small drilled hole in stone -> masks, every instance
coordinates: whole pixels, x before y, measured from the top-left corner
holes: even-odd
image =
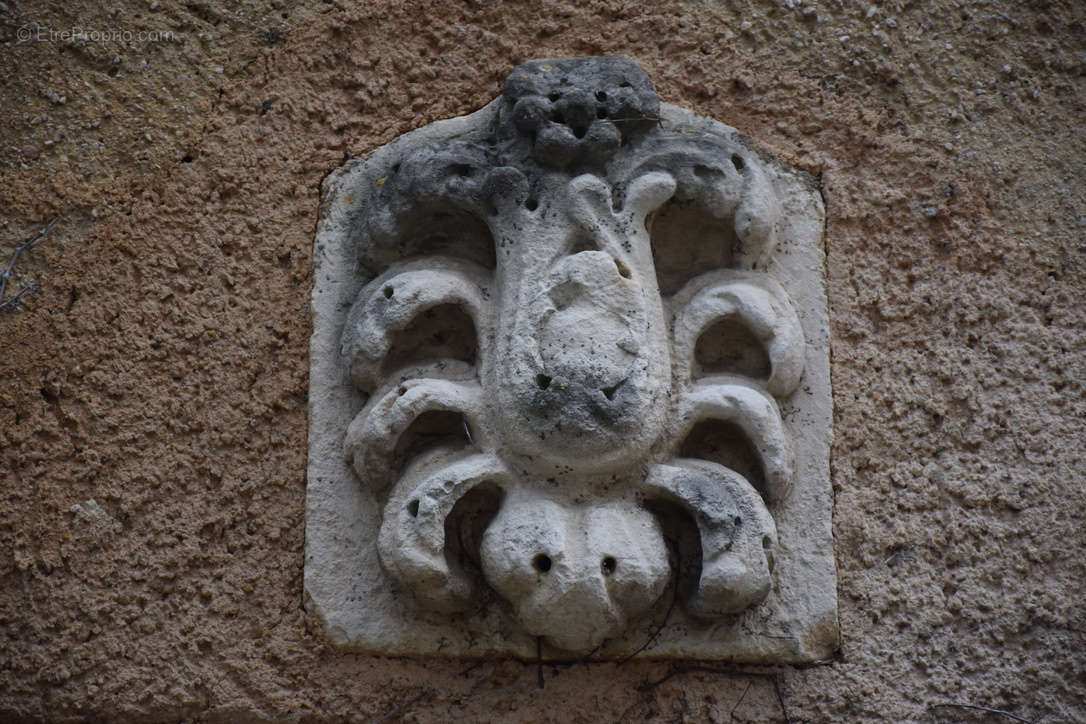
[[[407,388],[404,386],[400,386],[398,389],[398,396],[402,396],[407,393]]]
[[[538,207],[538,201],[533,198],[528,198],[525,203],[525,207],[530,211],[535,211]]]
[[[532,563],[534,568],[541,573],[546,573],[552,568],[552,560],[548,555],[540,553],[534,557]]]
[[[474,171],[471,166],[464,164],[454,164],[451,169],[454,174],[461,177],[470,177]]]
[[[394,288],[391,286],[386,286],[383,290],[383,294],[386,299],[392,298],[394,294]]]
[[[745,167],[745,163],[743,159],[738,155],[733,155],[731,159],[732,164],[736,169],[741,171]]]
[[[419,500],[411,500],[407,507],[408,513],[413,517],[418,517],[420,503]]]
[[[536,374],[536,382],[539,389],[544,390],[548,389],[551,383],[552,379],[551,377],[544,374]]]
[[[619,87],[624,88],[628,88],[632,87],[631,84],[627,81],[623,81],[620,85]]]
[[[605,102],[607,99],[607,94],[603,91],[597,91],[595,95],[596,99],[600,102]]]
[[[741,525],[742,521],[741,517],[739,516],[734,516],[733,520],[733,524],[735,527],[739,527]]]
[[[608,576],[614,573],[617,567],[617,562],[615,558],[611,556],[605,556],[601,562],[601,569],[604,575]]]
[[[573,128],[573,133],[575,137],[579,139],[584,138],[587,132],[587,127],[583,126],[578,126]]]
[[[557,92],[551,92],[548,96],[548,97],[551,102],[555,102],[561,98],[561,94]]]
[[[401,167],[401,166],[398,162],[391,167],[391,171],[393,175],[394,174],[398,173]]]

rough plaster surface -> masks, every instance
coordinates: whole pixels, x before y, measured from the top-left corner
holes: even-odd
[[[325,180],[315,243],[305,589],[334,642],[371,653],[466,655],[511,653],[524,658],[618,660],[636,654],[756,662],[807,662],[832,657],[838,643],[828,467],[831,424],[821,198],[809,179],[759,157],[732,128],[659,101],[648,77],[627,58],[533,60],[511,70],[501,96],[476,113],[426,126],[342,167]],[[463,309],[467,330],[441,309]],[[450,349],[449,336],[471,339],[463,349]]]
[[[143,3],[7,4],[1,15],[0,243],[6,250],[60,212],[65,217],[18,271],[44,284],[19,313],[0,318],[0,711],[6,719],[212,720],[475,720],[999,721],[980,712],[930,706],[948,702],[1002,708],[1035,722],[1086,719],[1083,524],[1084,331],[1082,227],[1083,17],[1080,3],[885,3],[874,8],[745,3],[640,8],[611,2],[543,3],[534,14],[491,5],[397,4],[375,11],[324,4],[287,9],[246,2],[230,13],[163,0],[153,12]],[[494,97],[507,68],[526,58],[622,51],[646,67],[664,100],[728,121],[785,161],[820,176],[827,209],[826,249],[836,418],[832,471],[843,649],[830,665],[743,672],[723,665],[690,669],[652,661],[542,668],[506,660],[468,664],[338,654],[302,605],[309,268],[320,179],[338,165],[429,121],[468,113]],[[183,37],[171,44],[15,43],[15,29],[30,19],[53,27],[170,26]]]

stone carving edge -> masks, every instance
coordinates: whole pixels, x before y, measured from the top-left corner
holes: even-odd
[[[352,255],[338,241],[344,229],[356,224],[351,215],[365,212],[356,202],[349,208],[333,206],[343,198],[358,200],[354,190],[368,188],[395,158],[420,145],[485,130],[497,111],[499,99],[471,115],[435,123],[401,137],[364,158],[352,160],[325,179],[314,256],[314,331],[311,343],[310,426],[305,581],[307,604],[321,617],[333,642],[350,649],[385,654],[472,656],[510,654],[527,659],[537,658],[536,640],[496,621],[463,616],[451,619],[408,606],[390,588],[376,557],[375,537],[380,526],[380,506],[354,478],[341,453],[344,424],[362,404],[357,392],[344,380],[338,350],[344,313],[365,281]],[[779,248],[787,247],[787,265],[773,269],[796,303],[807,342],[805,391],[796,393],[797,404],[781,406],[797,446],[797,487],[786,500],[772,508],[781,538],[775,587],[765,604],[730,621],[711,625],[693,624],[675,609],[641,656],[714,659],[748,662],[802,663],[827,658],[837,648],[836,579],[830,526],[832,502],[828,466],[832,416],[828,361],[828,339],[821,242],[823,210],[820,196],[806,178],[768,161],[772,182],[786,208]],[[656,630],[667,611],[656,611],[623,637],[609,642],[599,659],[618,659],[639,649]],[[675,106],[660,104],[663,127],[712,130],[716,134],[736,136],[733,129]],[[819,270],[814,285],[794,277],[801,265]],[[544,658],[568,659],[568,652],[544,651]]]

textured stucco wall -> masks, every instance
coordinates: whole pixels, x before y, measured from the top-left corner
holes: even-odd
[[[985,721],[996,715],[932,705],[949,702],[1002,709],[1032,721],[1086,721],[1086,456],[1086,364],[1084,7],[1076,2],[774,3],[389,3],[368,9],[353,3],[223,2],[13,3],[0,8],[0,258],[56,214],[63,219],[18,267],[11,289],[35,278],[43,285],[17,313],[0,315],[0,719],[441,720]],[[748,670],[645,661],[543,668],[507,661],[393,660],[338,654],[328,646],[302,598],[309,272],[319,182],[337,164],[429,121],[470,112],[493,97],[509,68],[528,57],[625,52],[650,72],[662,98],[733,124],[780,158],[821,177],[828,215],[826,236],[837,435],[832,466],[843,647],[835,660],[819,667]],[[18,40],[26,22],[54,30],[171,30],[167,41]]]

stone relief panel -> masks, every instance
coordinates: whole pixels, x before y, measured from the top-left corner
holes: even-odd
[[[512,70],[501,96],[475,114],[426,126],[340,168],[325,181],[315,250],[305,590],[334,642],[352,649],[384,653],[614,659],[633,655],[797,662],[830,656],[838,639],[828,466],[831,414],[820,195],[810,179],[761,155],[732,128],[660,102],[647,75],[628,58],[533,60]]]

